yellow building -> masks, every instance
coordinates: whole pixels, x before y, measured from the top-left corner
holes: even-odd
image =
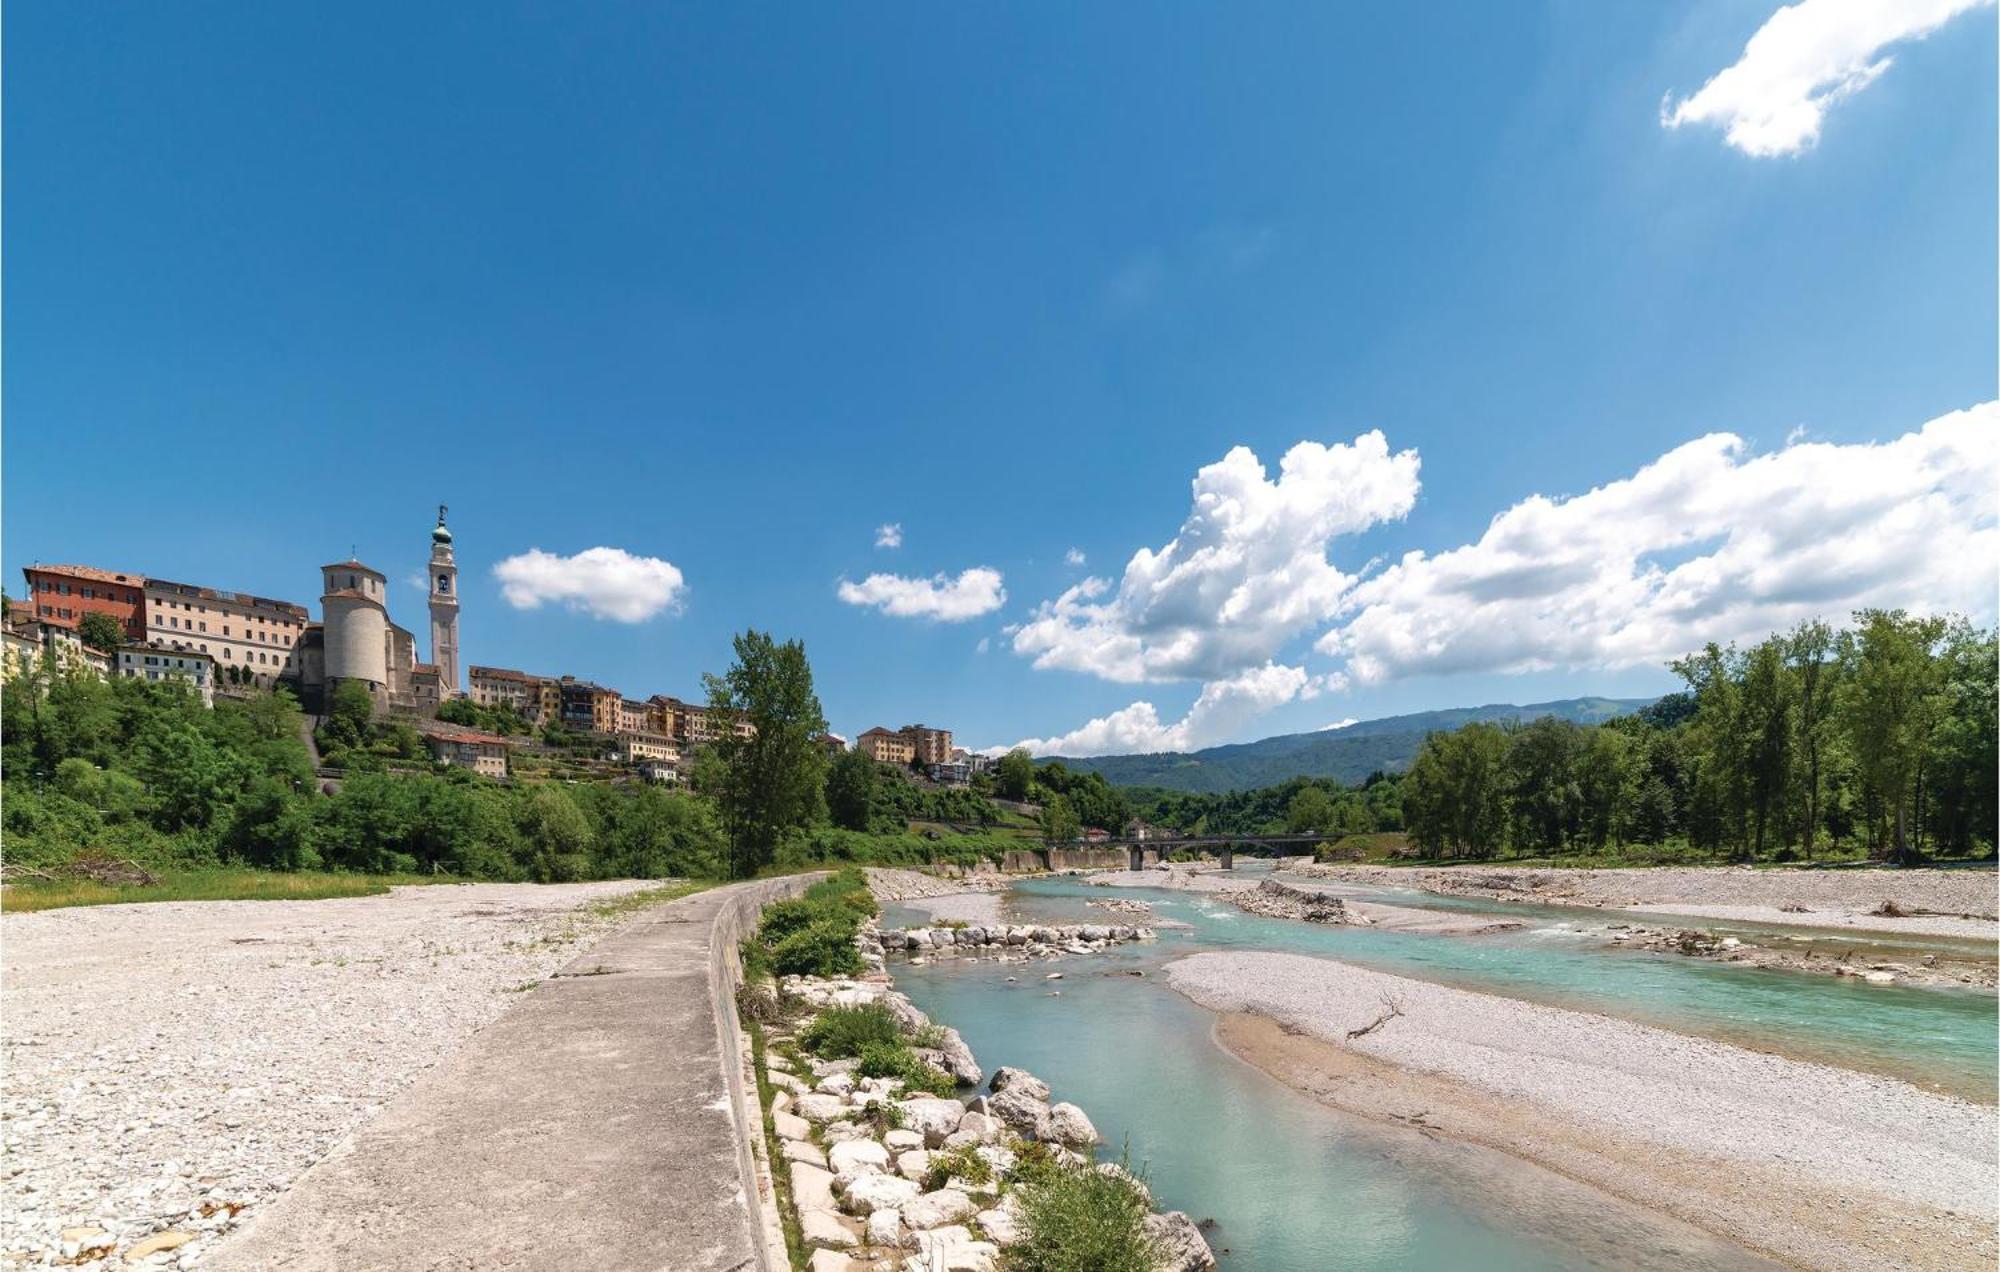
[[[908,766],[916,757],[916,749],[914,741],[904,734],[877,726],[861,734],[856,741],[856,748],[881,763]]]

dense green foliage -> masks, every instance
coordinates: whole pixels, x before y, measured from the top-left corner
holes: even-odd
[[[229,865],[284,870],[327,868],[373,873],[423,873],[478,878],[557,880],[622,877],[717,876],[724,868],[726,844],[711,804],[640,784],[502,785],[459,771],[374,772],[358,761],[383,744],[383,726],[336,713],[322,732],[352,743],[346,776],[334,795],[322,794],[315,783],[296,703],[282,690],[241,700],[218,699],[211,711],[181,681],[102,680],[88,674],[51,672],[17,677],[4,688],[5,844],[11,865],[56,866],[87,855],[133,860],[150,868]]]
[[[806,1051],[824,1059],[857,1058],[860,1077],[897,1077],[908,1090],[948,1096],[956,1090],[956,1082],[947,1074],[919,1058],[895,1017],[882,1005],[873,1003],[850,1007],[832,1007],[820,1013],[800,1032],[799,1043]]]
[[[1845,632],[1812,622],[1743,650],[1713,646],[1672,664],[1688,689],[1634,715],[1593,727],[1547,718],[1511,729],[1478,723],[1427,738],[1402,784],[1404,818],[1414,843],[1433,855],[1487,857],[1506,849],[1518,854],[1602,851],[1618,844],[1684,844],[1692,854],[1748,860],[1812,858],[1832,850],[1906,862],[1934,852],[1963,857],[1992,849],[1996,816],[1995,635],[1958,621],[1863,610]]]
[[[436,713],[439,720],[503,736],[525,736],[533,731],[531,723],[510,704],[503,703],[487,706],[476,703],[468,698],[455,698],[442,703]]]
[[[854,939],[863,921],[877,910],[864,873],[850,866],[812,885],[799,897],[774,903],[764,909],[754,941],[761,951],[757,963],[778,975],[851,976],[863,970]]]
[[[1357,788],[1328,779],[1297,777],[1269,787],[1216,794],[1199,794],[1159,788],[1132,789],[1123,792],[1137,816],[1159,827],[1191,835],[1312,833],[1326,836],[1402,829],[1401,783],[1395,775],[1375,773]]]
[[[85,612],[80,618],[77,631],[78,637],[84,645],[105,653],[115,652],[125,639],[125,630],[122,624],[108,613],[93,610]]]
[[[1004,1252],[1003,1267],[1013,1272],[1151,1272],[1158,1254],[1143,1225],[1151,1209],[1145,1195],[1130,1177],[1085,1166],[1068,1167],[1024,1157],[1023,1181],[1015,1193],[1020,1207],[1022,1239]]]

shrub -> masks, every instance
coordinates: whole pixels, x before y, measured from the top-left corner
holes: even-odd
[[[991,1181],[993,1173],[990,1163],[978,1154],[976,1145],[966,1144],[946,1152],[935,1152],[930,1156],[928,1171],[923,1186],[926,1191],[934,1191],[944,1187],[948,1181],[956,1179],[973,1184],[985,1184]]]
[[[860,953],[854,945],[854,925],[823,919],[785,937],[771,947],[773,971],[779,975],[813,976],[827,978],[857,975],[864,969]]]
[[[826,1059],[839,1059],[861,1056],[866,1045],[904,1046],[897,1022],[887,1009],[876,1003],[851,1007],[833,1007],[821,1013],[800,1035],[801,1045],[814,1054]]]
[[[1022,1240],[1006,1252],[1004,1266],[1012,1272],[1151,1272],[1157,1257],[1155,1245],[1143,1227],[1150,1208],[1147,1199],[1129,1178],[1084,1167],[1064,1167],[1051,1164],[1027,1171],[1028,1179],[1016,1190],[1021,1212]]]
[[[906,1091],[918,1091],[945,1097],[954,1095],[958,1085],[952,1076],[925,1062],[908,1046],[900,1042],[892,1043],[869,1041],[860,1047],[858,1071],[862,1077],[898,1078]]]

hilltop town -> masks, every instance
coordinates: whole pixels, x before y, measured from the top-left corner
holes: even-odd
[[[671,786],[685,781],[695,750],[726,735],[748,736],[751,722],[669,694],[636,695],[579,676],[473,664],[461,671],[460,590],[454,539],[442,505],[430,538],[427,578],[430,661],[421,661],[416,635],[390,617],[388,575],[353,557],[321,566],[321,619],[294,602],[85,564],[35,564],[24,567],[26,600],[10,600],[0,667],[8,679],[44,664],[108,677],[184,681],[211,707],[217,695],[240,697],[283,687],[311,717],[325,718],[343,685],[366,695],[370,717],[413,727],[436,762],[505,780],[524,751],[561,752],[569,764],[599,776],[633,775]],[[880,763],[905,768],[941,786],[964,786],[998,761],[954,745],[952,731],[913,723],[894,730],[874,726],[857,737],[852,748]],[[831,758],[849,749],[847,740],[829,731],[816,740]]]

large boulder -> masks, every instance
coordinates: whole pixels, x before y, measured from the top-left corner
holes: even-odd
[[[822,1092],[813,1092],[798,1097],[791,1111],[810,1122],[825,1124],[841,1118],[850,1110],[847,1102],[840,1096]]]
[[[788,1167],[795,1207],[802,1212],[813,1209],[830,1210],[835,1208],[833,1193],[833,1177],[830,1171],[804,1162],[791,1162]]]
[[[1206,1272],[1217,1265],[1214,1257],[1196,1224],[1183,1211],[1149,1214],[1144,1222],[1144,1230],[1154,1243],[1156,1254],[1155,1272]]]
[[[956,1029],[946,1028],[943,1032],[943,1042],[939,1048],[943,1061],[942,1068],[962,1085],[977,1086],[982,1080],[984,1075],[971,1050]]]
[[[1049,1099],[1051,1092],[1049,1086],[1028,1071],[1010,1066],[1003,1066],[994,1072],[989,1089],[996,1094],[1012,1087],[1022,1089],[1035,1098],[1044,1101]]]
[[[904,1261],[904,1267],[911,1272],[992,1272],[998,1265],[999,1249],[993,1243],[973,1240],[968,1228],[955,1225],[933,1230],[916,1232],[914,1241],[917,1253]]]
[[[1049,1109],[1045,1138],[1070,1146],[1083,1146],[1097,1143],[1100,1137],[1095,1127],[1079,1107],[1071,1103],[1057,1103]]]
[[[1018,1243],[1023,1234],[1018,1200],[1014,1194],[1010,1194],[993,1208],[978,1212],[975,1217],[979,1227],[995,1244],[1004,1247]]]
[[[917,1098],[904,1101],[894,1107],[900,1110],[903,1127],[923,1135],[927,1144],[933,1146],[941,1144],[944,1138],[956,1130],[964,1114],[964,1108],[957,1101],[938,1098]]]
[[[899,1211],[892,1208],[883,1208],[871,1212],[866,1221],[865,1235],[869,1245],[894,1248],[901,1244],[902,1236],[902,1225]]]
[[[924,1145],[924,1138],[921,1133],[900,1127],[885,1132],[881,1140],[887,1148],[893,1152],[900,1152],[912,1149],[921,1149]]]
[[[973,1214],[977,1208],[965,1192],[947,1187],[922,1195],[901,1208],[901,1216],[904,1223],[914,1230],[928,1230],[955,1223]]]
[[[1050,1110],[1044,1098],[1035,1094],[1034,1089],[1028,1085],[1014,1084],[1000,1091],[989,1100],[989,1108],[992,1114],[1023,1137],[1041,1139],[1046,1137]]]
[[[999,1119],[987,1113],[968,1111],[961,1119],[956,1133],[963,1135],[971,1135],[976,1143],[992,1143],[998,1141],[1004,1134],[1005,1126]]]
[[[806,1244],[831,1247],[850,1248],[860,1245],[859,1238],[850,1227],[851,1221],[830,1210],[802,1210],[800,1214],[801,1234]]]
[[[844,1183],[861,1174],[871,1171],[887,1171],[890,1163],[890,1154],[884,1146],[871,1139],[856,1139],[834,1144],[827,1154],[828,1164],[838,1180]]]
[[[904,1209],[920,1196],[918,1185],[910,1180],[882,1173],[866,1173],[849,1182],[844,1195],[848,1209],[854,1213],[865,1216],[883,1208]]]

